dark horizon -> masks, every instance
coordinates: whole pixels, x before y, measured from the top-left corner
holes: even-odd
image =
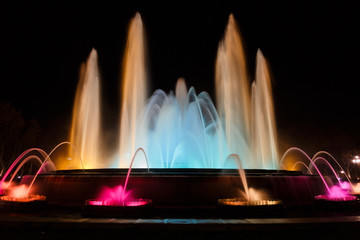
[[[297,5],[262,2],[238,3],[227,1],[195,5],[180,2],[163,4],[140,1],[132,3],[121,3],[117,7],[104,4],[89,5],[62,5],[50,4],[44,5],[22,4],[4,7],[5,14],[1,16],[3,68],[0,100],[12,103],[16,108],[21,110],[26,119],[37,118],[42,129],[38,146],[48,151],[58,143],[67,140],[80,65],[85,60],[93,47],[98,51],[101,74],[104,111],[103,116],[107,131],[115,130],[119,114],[119,88],[120,68],[125,45],[127,25],[137,11],[141,14],[147,37],[151,93],[159,88],[167,92],[174,89],[178,77],[184,77],[188,87],[194,86],[197,92],[207,91],[215,104],[214,87],[214,66],[218,44],[224,33],[229,14],[233,13],[241,31],[247,60],[249,76],[254,77],[256,52],[259,47],[269,63],[273,78],[273,92],[277,125],[281,146],[280,155],[287,147],[297,146],[312,154],[316,151],[325,150],[341,158],[343,153],[359,147],[360,139],[360,126],[357,119],[358,89],[357,69],[359,52],[358,19],[356,8],[347,3],[325,4],[302,3]]]

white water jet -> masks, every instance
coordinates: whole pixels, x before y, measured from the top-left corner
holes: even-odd
[[[226,141],[229,153],[239,155],[244,168],[257,168],[278,169],[278,164],[277,143],[275,119],[274,113],[270,78],[266,62],[260,50],[257,52],[256,73],[255,80],[252,85],[252,94],[250,95],[248,74],[247,74],[244,53],[239,31],[233,15],[230,15],[228,24],[223,41],[219,45],[216,66],[216,87],[217,107],[220,118],[223,123],[225,131]]]
[[[146,138],[146,132],[139,132],[138,125],[139,121],[141,121],[141,113],[145,106],[147,97],[147,75],[145,61],[145,45],[143,25],[140,14],[136,13],[135,17],[131,20],[128,33],[128,37],[123,62],[123,70],[121,92],[122,93],[121,104],[120,137],[119,155],[120,159],[117,167],[128,168],[132,157],[137,149],[143,145]]]
[[[83,167],[81,161],[73,162],[71,168],[94,168],[99,167],[100,163],[101,135],[100,99],[100,78],[97,59],[97,53],[95,49],[93,49],[90,54],[86,63],[81,66],[80,75],[80,79],[77,88],[74,106],[70,140],[78,150],[80,155],[80,158],[84,160],[84,165]],[[61,169],[65,167],[66,160],[57,167]],[[73,149],[71,147],[69,156],[73,156]]]
[[[252,85],[252,117],[251,122],[253,125],[251,126],[252,132],[251,152],[253,153],[253,162],[254,160],[253,168],[278,169],[278,151],[275,118],[273,103],[273,99],[271,87],[271,80],[266,61],[261,51],[258,49],[256,60],[256,73],[255,80]]]

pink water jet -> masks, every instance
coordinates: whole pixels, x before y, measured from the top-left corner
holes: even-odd
[[[131,200],[131,191],[126,192],[123,190],[125,190],[122,185],[119,185],[112,188],[106,187],[108,186],[103,187],[98,197],[95,201],[97,202],[101,202],[104,204],[93,204],[96,205],[117,206],[124,206],[125,202]],[[90,205],[92,205],[91,202]]]
[[[150,201],[152,200],[144,199],[134,199],[131,195],[131,191],[125,192],[125,188],[121,185],[119,185],[112,188],[106,187],[108,186],[103,187],[97,199],[93,200],[88,200],[87,203],[88,205],[97,206],[120,206],[133,207],[144,206],[152,202]]]

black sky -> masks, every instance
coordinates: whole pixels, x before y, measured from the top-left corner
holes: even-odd
[[[39,147],[50,148],[67,138],[80,64],[85,61],[92,48],[98,51],[102,80],[104,108],[104,117],[109,129],[115,124],[119,113],[119,85],[120,65],[125,44],[128,23],[137,11],[141,13],[147,36],[150,74],[152,90],[160,88],[167,92],[173,89],[178,77],[185,77],[188,86],[194,86],[197,92],[206,91],[213,97],[214,68],[217,46],[224,32],[229,13],[233,13],[242,33],[250,75],[254,76],[254,65],[256,52],[259,47],[270,64],[274,82],[273,90],[278,130],[283,148],[296,145],[308,151],[325,150],[332,152],[346,151],[350,148],[360,146],[359,81],[358,69],[360,48],[359,15],[355,6],[343,1],[318,3],[289,1],[285,5],[271,1],[213,1],[201,4],[194,1],[169,1],[165,4],[152,1],[120,1],[116,3],[59,4],[51,3],[46,4],[20,3],[4,6],[0,17],[2,56],[0,100],[9,102],[22,111],[25,117],[38,119],[42,128],[42,133]]]

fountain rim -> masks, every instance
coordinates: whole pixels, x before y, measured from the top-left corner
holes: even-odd
[[[149,168],[151,169],[143,168],[135,168],[131,170],[131,176],[172,176],[170,175],[179,176],[239,176],[238,169],[222,169],[214,168],[210,169],[202,168]],[[42,175],[83,175],[93,176],[100,175],[127,175],[129,168],[97,168],[95,169],[73,169],[52,171],[52,172],[41,174]],[[298,171],[280,170],[258,169],[244,169],[246,176],[301,176],[308,175]]]

